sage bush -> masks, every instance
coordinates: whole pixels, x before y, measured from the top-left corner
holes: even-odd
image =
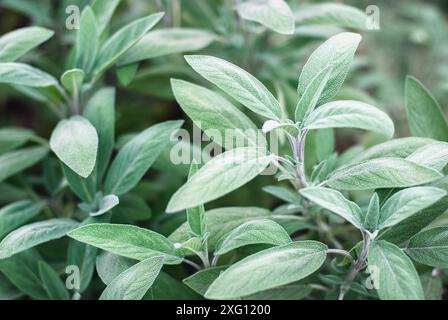
[[[350,299],[414,300],[442,299],[446,289],[448,261],[448,177],[448,127],[442,106],[447,99],[446,61],[448,25],[443,7],[398,1],[385,7],[275,0],[213,1],[178,1],[63,0],[55,8],[50,1],[4,0],[0,35],[0,206],[0,299],[82,299],[127,300],[250,299],[261,300]],[[394,54],[388,55],[390,43],[401,50],[398,60],[405,66],[392,68]],[[416,64],[435,64],[419,73],[411,56],[427,57]],[[399,33],[390,26],[391,19],[401,28]],[[405,16],[398,22],[390,12]],[[438,22],[439,31],[429,27]]]

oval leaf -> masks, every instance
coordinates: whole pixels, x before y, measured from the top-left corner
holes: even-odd
[[[32,166],[41,160],[47,155],[48,151],[48,147],[29,147],[31,148],[26,148],[15,151],[9,152],[0,156],[0,182]]]
[[[47,73],[43,71],[26,64],[20,63],[15,63],[11,62],[9,63],[0,63],[0,83],[12,84],[15,85],[33,87],[41,87],[58,86],[58,81],[54,77]]]
[[[448,268],[448,227],[435,227],[437,228],[432,228],[419,233],[412,238],[411,239],[405,252],[414,260],[422,264],[438,268]]]
[[[0,238],[1,238],[8,233],[38,215],[45,206],[45,202],[35,202],[27,200],[23,200],[8,205],[0,209]]]

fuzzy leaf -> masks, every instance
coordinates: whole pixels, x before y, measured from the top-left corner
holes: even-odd
[[[50,299],[55,300],[69,300],[69,294],[64,284],[60,278],[58,274],[53,268],[43,261],[39,261],[38,265],[39,267],[39,275],[45,290],[50,298]]]
[[[29,65],[21,63],[10,62],[6,63],[0,63],[0,83],[3,83],[21,86],[36,87],[36,88],[53,86],[57,86],[58,82],[54,77],[47,73],[39,69],[33,67]]]
[[[97,28],[98,36],[102,34],[108,25],[111,18],[116,8],[119,4],[121,0],[94,0],[91,7],[94,12],[97,22]]]
[[[81,89],[82,83],[83,85],[84,75],[84,71],[80,69],[70,69],[72,70],[67,70],[61,77],[61,82],[66,90],[72,94],[74,95],[78,95]]]
[[[30,147],[6,153],[0,156],[0,182],[32,166],[41,160],[47,155],[48,151],[48,147]]]
[[[37,216],[41,212],[45,205],[45,202],[35,202],[28,200],[22,200],[8,205],[0,209],[0,239],[3,238],[6,234],[20,226],[24,223]]]
[[[448,268],[448,227],[436,227],[434,228],[428,229],[419,233],[413,237],[411,239],[405,252],[414,260],[422,264],[440,268]]]
[[[428,145],[422,147],[418,149],[408,156],[407,159],[422,165],[433,168],[441,172],[448,162],[448,143],[444,142],[435,142]]]
[[[86,73],[87,77],[89,77],[95,62],[97,55],[99,43],[99,35],[97,25],[97,21],[94,12],[90,6],[86,6],[83,11],[80,18],[80,27],[77,32],[75,50],[75,64],[77,68],[82,69]]]

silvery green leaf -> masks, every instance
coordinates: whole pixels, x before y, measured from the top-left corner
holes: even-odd
[[[61,82],[65,89],[73,95],[78,95],[81,89],[82,83],[83,85],[84,75],[84,71],[80,69],[70,69],[72,70],[67,70],[61,77]]]
[[[294,124],[287,122],[281,122],[277,120],[268,120],[263,124],[262,129],[263,133],[268,133],[274,130],[281,129],[288,133],[290,135],[295,138],[299,136],[300,132],[300,131]]]
[[[110,194],[112,195],[107,195],[101,198],[101,199],[98,206],[98,210],[94,212],[90,212],[90,216],[99,216],[104,214],[108,212],[113,208],[119,204],[119,199],[116,195]]]
[[[444,226],[445,227],[435,227],[421,232],[412,237],[407,247],[406,252],[413,260],[422,264],[440,268],[448,268],[448,227]]]
[[[138,71],[139,65],[139,63],[132,63],[134,64],[130,64],[119,67],[117,67],[116,72],[119,81],[121,85],[125,87],[129,85],[135,77]]]
[[[254,220],[272,217],[270,211],[266,209],[254,207],[228,207],[226,208],[220,208],[206,211],[204,215],[204,220],[207,232],[209,235],[207,239],[208,241],[209,250],[214,250],[215,245],[220,238],[243,223]],[[189,228],[188,223],[184,223],[169,236],[169,238],[172,242],[181,243],[185,242],[190,238],[189,233]]]
[[[198,236],[202,236],[206,233],[204,218],[204,211],[205,213],[204,205],[198,205],[200,206],[190,208],[186,210],[187,216],[187,220],[191,231],[194,235]],[[190,170],[188,179],[190,179],[197,173],[199,169],[198,165],[193,163],[190,167]]]
[[[294,16],[286,1],[280,0],[249,0],[239,3],[236,7],[237,12],[243,19],[257,22],[279,33],[289,35],[294,33]]]
[[[112,87],[108,87],[99,90],[91,97],[86,104],[84,111],[84,115],[96,129],[98,136],[98,151],[97,162],[98,180],[101,180],[105,172],[110,160],[114,146],[115,140],[115,89]]]
[[[261,219],[247,222],[234,229],[220,240],[216,246],[214,254],[217,255],[222,255],[230,251],[246,245],[255,244],[270,244],[276,246],[287,244],[291,242],[291,240],[287,232],[277,223],[268,219]]]
[[[104,191],[109,194],[113,194],[120,196],[135,187],[165,147],[169,144],[171,135],[183,124],[183,121],[168,121],[154,125],[142,132],[133,138],[121,149],[111,165],[105,180]]]
[[[411,154],[406,159],[428,167],[434,168],[435,170],[442,171],[448,162],[448,143],[444,142],[435,142],[428,145],[422,147],[418,149]]]
[[[11,203],[5,206],[0,209],[0,239],[8,233],[13,230],[20,226],[24,223],[37,216],[41,212],[45,205],[45,202],[36,202],[28,200],[23,200],[17,202]]]
[[[298,241],[282,246],[264,250],[247,257],[231,266],[222,273],[212,284],[206,292],[205,297],[209,299],[225,299],[242,297],[279,286],[294,282],[304,278],[318,270],[324,262],[326,258],[327,245],[314,241]]]
[[[427,89],[423,85],[420,81],[413,77],[408,76],[406,80],[405,98],[406,109],[409,127],[412,135],[416,136],[432,138],[437,140],[446,141],[448,140],[448,127],[446,119],[439,104]]]
[[[339,128],[343,127],[350,128],[357,128],[372,131],[383,135],[390,138],[394,135],[394,124],[387,114],[375,107],[358,101],[347,101],[338,101],[330,102],[313,111],[308,117],[303,124],[303,127],[308,129],[331,128]]]
[[[98,273],[99,277],[100,277],[104,284],[108,285],[120,274],[131,267],[136,264],[136,261],[105,251],[98,255],[96,259],[96,269]]]
[[[327,128],[325,129],[321,129],[316,131],[314,136],[316,157],[318,161],[322,161],[327,160],[332,161],[330,159],[334,153],[335,149],[335,136],[333,128]]]
[[[263,192],[264,191],[286,202],[292,203],[295,204],[301,204],[301,199],[297,192],[297,191],[289,189],[285,187],[277,186],[265,186],[267,187],[263,187]]]
[[[8,127],[0,129],[0,154],[10,151],[22,146],[27,142],[36,138],[33,131],[25,129],[14,127]]]
[[[320,25],[329,25],[359,30],[365,30],[368,17],[364,12],[355,7],[354,7],[340,3],[322,3],[324,4],[319,4],[302,7],[295,14],[295,19],[297,26]]]
[[[381,208],[378,229],[381,229],[392,226],[398,223],[416,213],[428,207],[438,201],[448,193],[441,189],[433,187],[414,187],[399,191],[390,197]]]
[[[290,285],[282,286],[275,288],[270,289],[263,291],[244,297],[243,301],[244,300],[264,300],[268,301],[275,300],[300,300],[304,299],[310,295],[312,291],[312,287],[307,285],[292,284]]]
[[[60,278],[57,272],[49,265],[43,261],[39,261],[38,265],[39,267],[39,274],[44,288],[48,295],[51,300],[69,300],[69,293],[64,284]]]
[[[329,80],[333,70],[331,66],[327,66],[317,73],[315,76],[307,86],[296,107],[295,112],[295,121],[299,121],[301,122],[306,119],[309,114],[313,111],[316,106],[318,101],[321,96],[323,91]]]
[[[362,212],[358,205],[355,203],[346,199],[340,192],[332,189],[320,187],[308,187],[310,188],[301,189],[300,194],[306,198],[312,201],[318,205],[340,216],[352,224],[359,229],[362,229],[362,219],[363,217]]]
[[[215,57],[202,55],[191,55],[184,58],[193,69],[206,79],[214,84],[229,95],[252,111],[264,117],[271,119],[278,120],[282,118],[282,111],[279,103],[275,98],[260,81],[244,70],[237,66],[229,62]]]
[[[201,270],[186,278],[183,281],[186,285],[201,295],[204,296],[207,291],[209,287],[228,266],[219,266],[217,267],[213,267]]]
[[[138,260],[144,260],[150,257],[164,255],[164,263],[169,264],[178,264],[183,260],[179,250],[174,247],[173,243],[162,235],[150,230],[131,225],[125,225],[101,223],[97,224],[91,224],[80,227],[67,234],[72,238],[118,255]]]
[[[236,189],[249,182],[258,175],[269,165],[272,160],[274,155],[265,153],[267,150],[251,147],[230,150],[214,158],[207,163],[171,197],[166,210],[168,212],[176,212],[201,205],[216,199]]]
[[[82,12],[80,19],[80,27],[76,34],[75,57],[75,66],[80,69],[84,70],[85,74],[89,78],[96,59],[98,50],[99,42],[99,34],[97,28],[97,21],[94,12],[90,6],[86,6]]]
[[[368,257],[368,264],[370,268],[374,267],[378,277],[372,277],[378,292],[379,297],[383,300],[424,300],[424,295],[420,279],[410,259],[403,253],[399,247],[391,243],[382,240],[373,242],[369,250]]]
[[[164,13],[156,13],[147,17],[139,19],[123,27],[110,37],[102,47],[97,57],[94,70],[96,74],[100,74],[113,64],[125,53],[131,48],[163,17]]]
[[[62,167],[64,175],[68,183],[68,185],[75,195],[80,199],[86,203],[91,204],[94,202],[96,191],[96,180],[95,174],[91,174],[89,177],[85,178],[82,177],[67,166],[63,163]]]
[[[101,300],[138,300],[142,299],[157,277],[163,265],[163,256],[157,256],[149,258],[138,263],[126,270],[117,277],[108,285],[99,298]]]
[[[58,83],[54,77],[47,73],[39,69],[33,67],[29,65],[21,63],[10,62],[6,63],[0,63],[0,83],[12,84],[13,85],[33,87],[39,88],[43,87],[56,86]]]
[[[166,29],[161,29],[149,32],[134,46],[127,52],[123,56],[118,63],[120,65],[124,65],[144,60],[176,53],[197,51],[206,47],[212,43],[217,37],[216,35],[205,30],[182,28],[170,28]]]
[[[355,163],[359,163],[364,161],[373,159],[377,158],[390,157],[405,158],[417,150],[432,143],[436,141],[428,138],[414,137],[407,137],[405,138],[400,138],[387,141],[374,146],[361,153],[357,156],[350,162]]]
[[[28,27],[17,29],[5,34],[0,37],[0,62],[12,62],[16,60],[25,54],[32,49],[38,46],[53,36],[54,32],[48,29],[34,26],[35,27]]]
[[[108,25],[111,18],[116,8],[119,4],[121,0],[94,0],[91,6],[96,18],[97,22],[97,28],[98,36],[102,34]]]
[[[262,147],[266,145],[265,137],[260,134],[255,125],[245,114],[223,97],[208,89],[182,80],[172,79],[171,86],[176,100],[184,111],[193,121],[200,128],[216,143],[228,149],[232,149],[236,147],[251,146],[258,146]],[[233,137],[227,137],[231,131]]]
[[[50,140],[50,146],[52,150],[62,162],[79,175],[84,178],[87,178],[92,172],[95,166],[97,156],[98,142],[98,135],[94,126],[85,118],[81,116],[74,116],[68,119],[60,121],[52,133]]]
[[[25,225],[9,233],[0,243],[0,259],[4,259],[26,250],[40,244],[53,240],[58,239],[64,236],[79,225],[76,221],[70,219],[60,218],[56,218]]]
[[[419,185],[430,182],[442,177],[439,172],[431,168],[417,164],[409,160],[398,158],[376,158],[378,159],[368,160],[363,162],[342,167],[331,174],[327,182],[330,187],[345,190],[364,190],[382,188],[401,188]]]
[[[0,156],[0,182],[32,166],[41,160],[47,155],[48,151],[48,147],[29,147],[6,153]]]
[[[380,217],[380,204],[378,194],[375,192],[372,196],[370,200],[368,208],[363,220],[363,227],[367,230],[371,232],[373,232],[377,230]]]
[[[151,209],[143,198],[134,194],[128,193],[120,197],[120,203],[115,207],[113,212],[114,220],[122,222],[139,221],[146,220],[150,219],[152,215],[152,211]]]
[[[355,52],[361,39],[361,35],[354,33],[341,33],[332,37],[313,52],[303,68],[299,80],[298,90],[299,96],[303,96],[309,84],[315,77],[319,73],[328,66],[332,66],[332,73],[324,90],[317,104],[320,105],[328,101],[337,94],[343,83],[347,75]]]

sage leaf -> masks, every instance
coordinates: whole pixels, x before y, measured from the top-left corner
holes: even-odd
[[[90,212],[90,216],[94,216],[93,217],[102,215],[108,212],[113,208],[119,204],[119,198],[115,195],[107,195],[103,197],[101,197],[101,198],[98,205],[98,210],[94,212]]]
[[[237,66],[229,62],[212,56],[196,55],[184,56],[189,65],[198,73],[206,79],[214,84],[237,101],[252,111],[262,116],[270,119],[279,120],[282,118],[282,111],[279,103],[260,81],[244,70]]]
[[[39,261],[38,265],[40,278],[44,287],[44,288],[48,295],[50,299],[55,300],[69,300],[69,294],[64,284],[57,273],[53,268],[43,261]]]
[[[282,246],[264,250],[247,257],[231,266],[222,273],[212,284],[206,292],[205,297],[209,299],[226,299],[242,297],[279,286],[294,282],[304,278],[318,270],[325,261],[327,246],[319,242],[313,241],[298,241]]]
[[[120,202],[114,209],[113,213],[114,221],[124,222],[139,221],[146,220],[150,219],[152,215],[152,211],[151,209],[143,198],[134,194],[129,193],[119,197]]]
[[[111,18],[115,10],[119,4],[121,0],[94,0],[91,6],[96,18],[97,24],[97,33],[99,37],[105,30],[108,25]]]
[[[69,92],[73,95],[78,95],[82,86],[84,78],[84,71],[79,69],[72,69],[65,72],[64,73],[61,77],[61,82],[65,88]]]
[[[191,231],[193,235],[198,236],[203,236],[206,230],[204,220],[204,214],[205,210],[203,205],[200,205],[197,207],[190,208],[186,210],[187,216],[187,220]],[[190,168],[189,179],[196,174],[200,167],[196,164],[192,164]]]
[[[2,154],[15,149],[22,146],[27,142],[36,138],[35,134],[30,130],[12,127],[9,128],[4,128],[0,129],[0,154]]]
[[[21,201],[15,202],[1,208],[0,211],[0,239],[4,237],[8,233],[13,230],[35,217],[41,212],[45,205],[45,203],[40,201],[38,202],[27,200],[23,200]]]
[[[297,192],[292,190],[285,187],[277,186],[265,186],[267,187],[263,187],[263,191],[268,193],[286,202],[292,203],[295,204],[301,204],[301,199]]]
[[[7,63],[0,63],[0,83],[10,84],[14,85],[40,88],[52,86],[57,86],[58,82],[54,77],[47,73],[39,69],[33,67],[29,65],[21,63],[9,62]]]
[[[0,156],[0,182],[32,166],[41,160],[47,155],[48,151],[48,147],[29,147],[6,153]]]
[[[448,227],[435,227],[423,231],[412,237],[406,249],[406,253],[415,261],[425,265],[440,268],[447,268],[448,264]]]
[[[80,199],[86,203],[92,204],[95,200],[96,188],[95,178],[93,174],[86,178],[84,178],[79,175],[67,166],[63,164],[62,166],[64,175],[67,181],[70,188]]]
[[[433,168],[441,172],[448,162],[448,143],[444,142],[435,142],[428,145],[422,147],[418,149],[408,156],[407,159],[422,165]]]
[[[378,230],[378,225],[380,217],[380,205],[378,193],[375,192],[372,196],[369,203],[368,209],[365,216],[364,217],[363,224],[364,228],[372,233],[377,230]]]
[[[77,68],[84,70],[88,78],[90,78],[90,74],[94,65],[97,55],[99,43],[99,36],[97,28],[97,23],[95,15],[91,7],[87,5],[82,12],[80,19],[80,24],[79,29],[76,36],[75,55],[75,64]]]
[[[133,260],[105,251],[100,254],[96,259],[96,269],[100,277],[104,284],[109,285],[117,276],[131,267],[137,263]]]

